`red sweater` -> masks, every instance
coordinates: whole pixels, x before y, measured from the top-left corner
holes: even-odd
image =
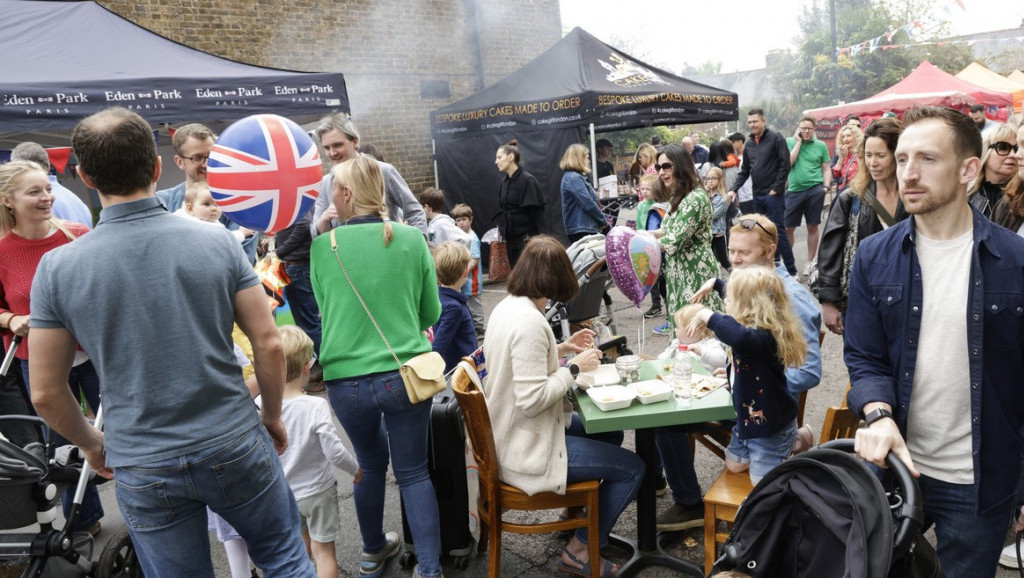
[[[55,248],[70,243],[69,238],[62,232],[58,230],[44,239],[33,240],[25,239],[12,232],[0,239],[0,316],[7,312],[17,315],[28,315],[30,311],[30,296],[31,286],[38,264],[45,253]],[[64,224],[76,238],[84,234],[90,230],[83,225],[67,222]],[[16,353],[17,359],[28,360],[28,343],[27,339],[22,341]],[[14,334],[7,329],[3,329],[4,352],[9,348]]]

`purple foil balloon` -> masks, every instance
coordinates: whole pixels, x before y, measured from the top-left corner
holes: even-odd
[[[639,307],[647,295],[655,285],[660,271],[661,253],[658,241],[651,233],[644,231],[637,232],[627,227],[617,226],[612,228],[606,238],[605,245],[607,262],[613,281],[623,294]]]

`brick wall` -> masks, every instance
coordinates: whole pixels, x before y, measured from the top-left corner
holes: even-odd
[[[172,40],[223,57],[257,65],[308,71],[340,71],[345,75],[353,117],[361,133],[361,142],[372,143],[399,169],[415,193],[434,183],[428,112],[482,90],[481,71],[486,85],[492,84],[540,54],[562,37],[558,0],[519,0],[511,3],[494,0],[246,0],[239,2],[184,0],[99,0],[100,4],[134,22]],[[449,86],[449,98],[422,98],[421,82]]]

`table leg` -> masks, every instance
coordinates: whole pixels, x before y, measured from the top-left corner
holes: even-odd
[[[658,473],[656,469],[659,463],[655,441],[654,429],[635,429],[635,440],[636,452],[645,462],[645,475],[637,496],[637,542],[636,546],[620,537],[612,535],[611,542],[619,547],[633,548],[634,556],[622,566],[617,576],[623,578],[633,576],[646,567],[657,566],[673,568],[686,574],[703,578],[704,574],[699,567],[689,562],[670,555],[663,551],[658,541],[656,522],[656,504],[655,481]]]

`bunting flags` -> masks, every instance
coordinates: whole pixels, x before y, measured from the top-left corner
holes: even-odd
[[[863,52],[872,53],[878,49],[887,50],[893,48],[905,48],[911,46],[935,45],[940,43],[930,42],[914,42],[896,45],[893,44],[893,38],[902,31],[912,41],[916,40],[928,30],[921,20],[915,20],[893,29],[876,37],[858,44],[837,49],[838,55],[844,55],[855,56]],[[952,4],[948,3],[933,10],[924,20],[928,22],[943,22],[953,19],[956,15],[952,13]],[[967,11],[966,7],[961,0],[953,0],[953,3],[963,11]],[[956,41],[947,43],[954,44],[968,41]]]

